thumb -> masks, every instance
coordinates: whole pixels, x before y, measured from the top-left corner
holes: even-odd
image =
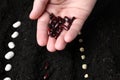
[[[29,16],[31,19],[36,19],[40,16],[41,16],[45,9],[47,5],[48,1],[49,0],[34,0],[33,8]]]

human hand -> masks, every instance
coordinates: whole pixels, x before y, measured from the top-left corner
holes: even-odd
[[[80,31],[82,27],[82,26],[92,10],[95,4],[96,0],[35,0],[34,3],[33,8],[31,12],[29,17],[32,19],[38,19],[37,22],[37,41],[40,46],[47,46],[48,51],[53,52],[57,50],[63,50],[65,48],[66,44],[70,42],[75,39],[78,34]],[[67,16],[71,18],[71,17],[75,17],[76,18],[72,24],[69,30],[67,31],[63,30],[57,39],[56,39],[52,37],[48,36],[48,25],[50,20],[48,12],[51,13],[53,13],[57,16],[61,16],[63,19],[65,15],[66,16]]]

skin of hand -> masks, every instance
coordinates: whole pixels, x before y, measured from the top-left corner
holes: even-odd
[[[33,8],[29,16],[31,20],[32,18],[33,20],[37,19],[37,41],[40,46],[47,46],[48,51],[53,52],[57,50],[63,50],[65,48],[66,44],[70,42],[75,39],[78,34],[80,31],[82,27],[82,26],[87,18],[90,14],[96,2],[96,0],[34,0]],[[64,16],[73,17],[73,16],[76,17],[76,18],[72,24],[70,29],[67,31],[63,30],[57,39],[53,38],[49,36],[48,35],[48,25],[49,21],[50,21],[48,12],[51,13],[55,14],[56,16],[60,16],[64,18]]]

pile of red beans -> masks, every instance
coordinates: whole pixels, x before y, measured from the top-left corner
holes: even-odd
[[[52,12],[50,15],[50,21],[48,25],[49,29],[48,33],[49,35],[50,36],[55,38],[56,39],[57,39],[61,32],[64,30],[68,31],[70,28],[72,24],[75,19],[75,17],[72,17],[70,20],[70,18],[66,16],[63,18],[62,18],[59,16],[56,17]]]

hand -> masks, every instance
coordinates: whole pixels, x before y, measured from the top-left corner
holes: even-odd
[[[78,34],[80,31],[82,27],[82,26],[92,10],[95,4],[96,0],[35,0],[34,3],[33,8],[31,12],[29,17],[32,19],[38,19],[37,22],[37,41],[40,46],[47,46],[48,51],[53,52],[57,50],[63,50],[65,48],[66,44],[70,42],[75,39]],[[56,16],[60,16],[64,18],[64,16],[67,16],[71,18],[71,17],[75,17],[76,18],[72,24],[70,29],[67,31],[63,30],[62,32],[57,39],[53,38],[49,36],[48,35],[48,24],[50,20],[49,18],[49,14],[47,12],[55,14]]]

